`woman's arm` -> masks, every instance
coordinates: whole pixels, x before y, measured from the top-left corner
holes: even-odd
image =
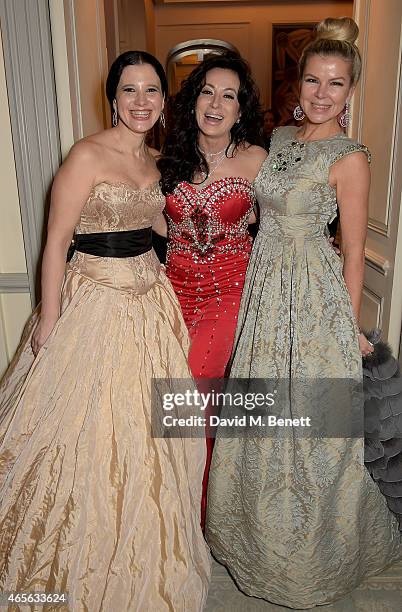
[[[251,225],[256,223],[257,221],[257,215],[255,210],[253,210],[250,214],[248,218],[248,224]]]
[[[250,173],[250,182],[253,183],[258,174],[260,170],[262,165],[268,156],[266,150],[261,147],[257,146],[250,146],[246,151],[248,155],[248,160],[250,160],[249,175]],[[250,215],[248,219],[248,223],[249,225],[253,224],[257,222],[257,203],[256,203],[253,210]]]
[[[359,322],[363,282],[365,257],[364,250],[367,230],[368,214],[368,201],[370,182],[370,172],[367,158],[364,152],[357,152],[346,156],[337,162],[332,168],[330,174],[330,183],[335,185],[340,213],[340,219],[342,238],[341,250],[344,258],[343,274],[350,296],[353,310],[358,326]],[[361,333],[359,339],[360,347],[363,355],[372,352],[372,347]]]
[[[165,238],[167,237],[167,229],[168,231],[167,223],[166,219],[163,213],[159,213],[161,214],[157,216],[152,225],[152,230],[159,235]]]
[[[32,349],[35,356],[50,334],[60,314],[60,303],[61,289],[65,271],[67,252],[73,235],[74,229],[79,220],[82,209],[94,184],[94,160],[89,144],[79,143],[72,148],[68,157],[57,173],[52,187],[46,244],[43,256],[41,285],[42,289],[40,318],[32,338]]]
[[[152,225],[152,230],[157,234],[162,237],[167,238],[167,234],[168,228],[166,219],[163,212],[157,216]],[[161,157],[161,152],[148,146],[148,149],[152,155],[156,160]]]

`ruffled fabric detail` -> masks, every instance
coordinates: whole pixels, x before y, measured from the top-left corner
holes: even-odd
[[[365,435],[364,462],[371,476],[378,485],[381,492],[385,497],[389,508],[398,518],[400,531],[402,531],[402,378],[397,360],[393,357],[389,347],[386,343],[380,342],[375,345],[375,351],[373,357],[363,360],[363,372]]]

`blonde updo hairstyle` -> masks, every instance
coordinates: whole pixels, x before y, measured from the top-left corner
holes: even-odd
[[[308,58],[316,54],[324,56],[337,56],[347,61],[351,62],[351,85],[356,85],[360,77],[361,71],[361,58],[360,53],[355,43],[359,33],[358,27],[354,20],[348,17],[341,18],[328,18],[319,23],[316,29],[317,34],[315,39],[304,48],[299,61],[299,74],[302,79]]]

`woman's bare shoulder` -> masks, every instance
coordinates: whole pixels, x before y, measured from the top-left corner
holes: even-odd
[[[264,161],[267,157],[267,151],[261,147],[257,145],[248,145],[248,148],[246,145],[239,153],[238,159],[240,163],[241,162],[244,172],[251,182],[255,177],[258,173]]]
[[[71,148],[68,155],[61,166],[57,174],[56,178],[58,182],[65,177],[75,181],[82,177],[95,184],[98,175],[102,174],[105,151],[108,146],[108,139],[104,137],[104,132],[83,138],[77,141]]]
[[[258,162],[262,163],[262,161],[268,156],[267,151],[263,147],[256,145],[251,145],[245,142],[239,149],[240,154],[243,155],[249,159],[254,161],[258,163]]]
[[[266,150],[262,147],[257,145],[251,145],[249,150],[253,156],[256,160],[261,162],[264,161],[268,154]]]
[[[108,139],[103,136],[104,132],[100,132],[102,133],[92,135],[79,140],[72,146],[69,153],[69,157],[81,158],[85,159],[98,157],[100,152],[104,150],[108,145]]]

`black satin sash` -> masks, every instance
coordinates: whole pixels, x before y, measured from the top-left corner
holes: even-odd
[[[139,256],[151,250],[152,246],[152,227],[148,228],[126,231],[79,234],[75,234],[73,243],[69,249],[68,260],[71,258],[75,250],[88,254],[102,257],[123,258]]]

